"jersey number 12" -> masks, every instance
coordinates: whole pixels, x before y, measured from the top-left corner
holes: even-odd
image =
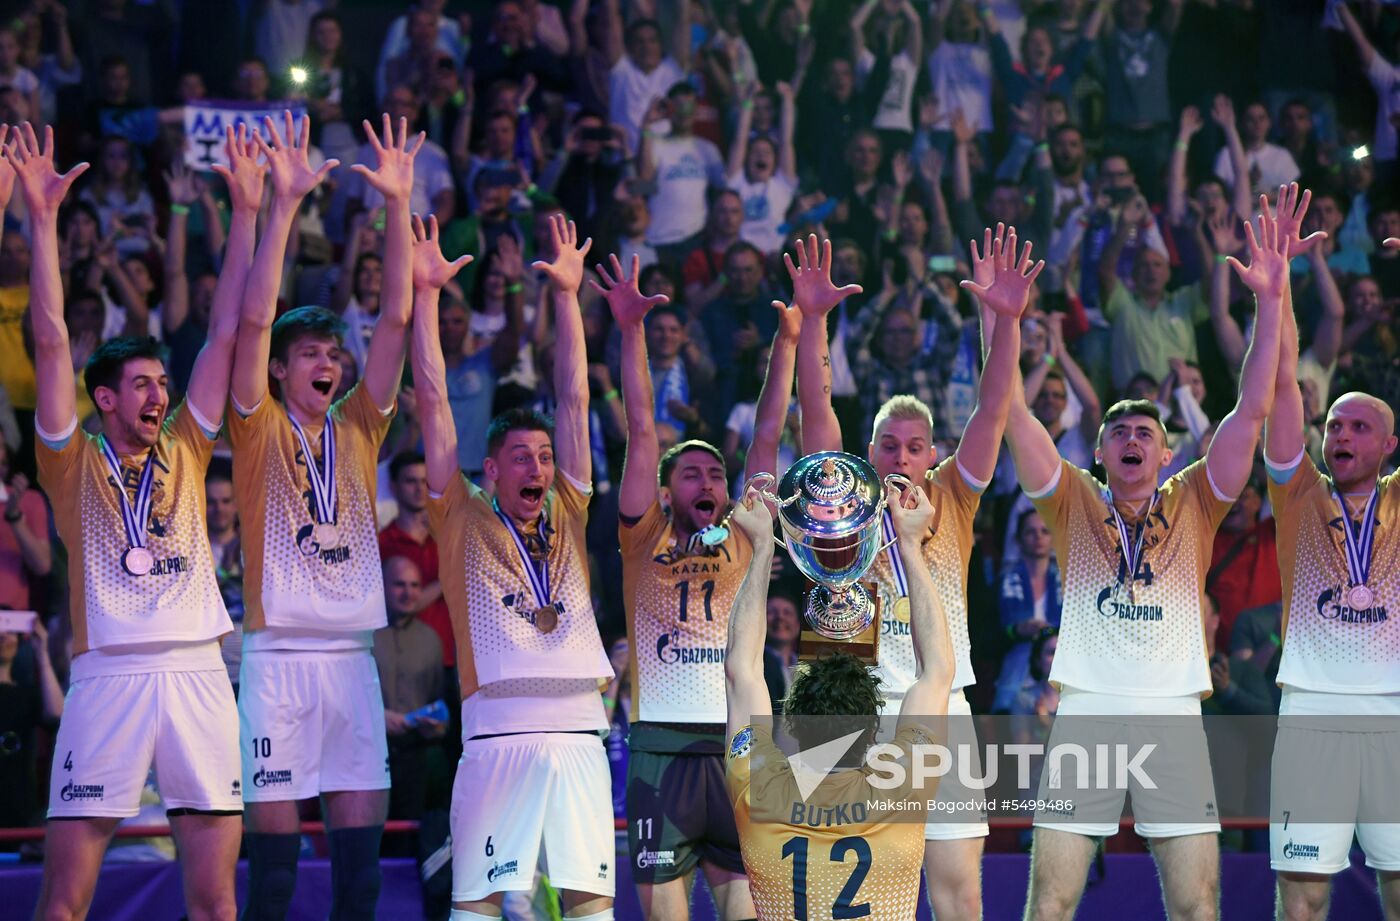
[[[858,862],[831,908],[831,917],[836,921],[868,917],[872,912],[868,902],[853,904],[859,889],[871,866],[872,856],[870,845],[864,837],[848,836],[837,841],[832,845],[829,860],[836,863],[845,863],[847,854],[854,852]],[[782,859],[793,858],[793,916],[796,921],[808,921],[807,888],[807,873],[809,838],[795,835],[785,843],[782,850]]]

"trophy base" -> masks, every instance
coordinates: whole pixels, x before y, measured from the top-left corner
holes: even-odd
[[[816,585],[810,595],[798,646],[798,661],[810,661],[835,651],[852,655],[869,665],[876,664],[881,624],[881,608],[877,583],[858,584],[839,594],[831,592],[826,586]],[[812,626],[813,622],[822,624],[828,629],[818,633]]]

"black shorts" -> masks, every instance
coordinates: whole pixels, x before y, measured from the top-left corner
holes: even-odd
[[[723,754],[678,754],[632,751],[629,758],[626,798],[629,849],[633,878],[636,883],[657,884],[684,877],[701,861],[731,872],[744,873],[737,829],[725,782]]]

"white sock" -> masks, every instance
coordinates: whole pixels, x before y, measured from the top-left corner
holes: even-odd
[[[602,911],[588,916],[576,916],[564,915],[565,921],[614,921],[614,909],[610,907]]]
[[[466,910],[453,908],[449,914],[449,921],[501,921],[502,916],[498,915],[494,916],[489,916]]]

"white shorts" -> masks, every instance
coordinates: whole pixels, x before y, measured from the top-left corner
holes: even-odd
[[[241,665],[238,707],[243,763],[243,791],[246,802],[269,802],[307,799],[325,792],[388,789],[390,781],[384,713],[377,667],[369,649],[335,652],[265,651],[245,654]]]
[[[1400,762],[1400,731],[1331,731],[1289,725],[1281,718],[1275,741],[1271,775],[1270,830],[1271,868],[1277,871],[1333,875],[1348,867],[1353,834],[1366,854],[1366,866],[1383,871],[1400,871],[1400,824],[1357,821],[1361,815],[1393,814],[1395,769]],[[1336,822],[1317,821],[1322,817],[1336,817],[1348,813],[1352,820]],[[1325,778],[1325,788],[1319,792],[1319,778]]]
[[[1197,697],[1142,698],[1092,693],[1063,688],[1036,799],[1069,804],[1064,810],[1038,810],[1034,826],[1093,837],[1116,835],[1126,798],[1131,793],[1136,833],[1146,838],[1168,838],[1220,832],[1207,742]],[[1059,772],[1079,765],[1072,756],[1054,761],[1051,756],[1059,745],[1079,745],[1087,752],[1087,784],[1079,785],[1078,778],[1061,778]],[[1119,770],[1117,758],[1120,750],[1128,763],[1148,745],[1153,746],[1141,768],[1154,786],[1143,785],[1134,773]],[[1101,748],[1112,754],[1108,777],[1100,777],[1097,755]],[[1179,815],[1183,821],[1164,820]]]
[[[969,777],[983,777],[981,749],[978,741],[970,704],[963,689],[955,689],[950,695],[947,707],[949,746],[956,753],[964,745],[971,762],[967,767],[950,772],[940,780],[934,800],[942,807],[930,813],[925,829],[925,840],[935,841],[983,838],[989,836],[988,813],[979,803],[987,798],[987,791],[966,788],[960,781],[960,771],[967,771]],[[884,719],[898,716],[903,699],[889,699],[881,713]],[[979,804],[955,809],[952,804]]]
[[[616,849],[609,765],[600,736],[579,733],[530,733],[466,741],[454,782],[450,822],[452,833],[453,902],[481,900],[493,893],[531,889],[537,865],[547,874],[553,887],[614,897]]]
[[[50,785],[48,818],[127,817],[138,815],[141,793],[153,763],[164,808],[233,813],[242,812],[236,704],[225,670],[98,675],[75,681],[68,690],[57,735]]]

